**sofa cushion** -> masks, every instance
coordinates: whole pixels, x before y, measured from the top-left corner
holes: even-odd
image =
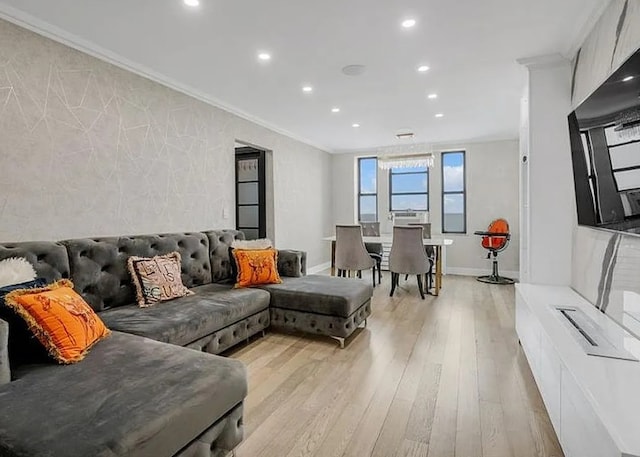
[[[232,262],[230,256],[230,248],[234,240],[245,240],[244,232],[233,230],[211,230],[203,233],[207,236],[209,243],[209,252],[211,265],[212,279],[213,282],[231,282],[235,280],[234,272],[232,270]]]
[[[162,301],[167,301],[194,294],[182,284],[181,273],[181,257],[179,252],[175,251],[174,252],[150,258],[131,256],[128,259],[128,267],[136,292],[136,296],[137,302],[140,307],[148,307]]]
[[[311,275],[298,278],[283,278],[283,283],[259,287],[271,293],[271,307],[294,310],[332,316],[348,317],[372,297],[373,291],[372,285],[361,280],[315,275]]]
[[[18,243],[8,243],[0,244],[0,261],[12,257],[23,257],[33,265],[39,278],[43,278],[48,283],[56,281],[60,279],[70,277],[70,266],[66,248],[62,243],[54,242],[22,242]]]
[[[134,304],[105,311],[99,314],[107,326],[111,329],[146,337],[159,341],[184,346],[229,325],[268,308],[270,297],[265,291],[254,289],[232,289],[231,285],[210,284],[192,289],[196,294],[161,303],[148,308],[141,308]]]
[[[134,301],[135,293],[127,267],[127,260],[130,256],[151,257],[177,251],[181,256],[182,283],[188,288],[211,283],[211,265],[209,259],[209,242],[207,236],[202,233],[175,233],[173,234],[143,235],[69,240],[63,242],[68,251],[72,277],[77,290],[95,311],[102,311],[110,308],[129,305]]]
[[[18,371],[16,380],[0,387],[0,455],[13,457],[38,456],[61,457],[172,456],[243,400],[247,392],[246,370],[241,362],[114,331],[112,337],[100,342],[80,364],[66,366],[50,365],[25,366]]]
[[[91,308],[73,289],[73,283],[67,279],[63,279],[54,283],[41,288],[14,290],[5,296],[6,305],[11,308],[26,321],[30,331],[35,335],[51,356],[61,363],[73,363],[81,361],[94,344],[110,335],[110,331]]]
[[[261,250],[251,250],[239,249],[233,248],[233,257],[238,270],[235,288],[245,288],[259,285],[274,284],[278,284],[282,282],[277,269],[277,251],[272,248]]]

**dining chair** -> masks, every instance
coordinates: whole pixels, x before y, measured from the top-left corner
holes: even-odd
[[[433,246],[425,245],[425,251],[430,262],[430,269],[427,275],[427,290],[431,289],[433,285],[433,267],[435,263],[435,250]],[[431,223],[409,223],[410,226],[422,226],[423,230],[422,235],[424,239],[431,239]],[[408,275],[406,275],[405,280],[408,280]]]
[[[383,247],[382,243],[365,243],[365,247],[371,257],[376,261],[376,265],[378,272],[378,283],[380,284],[382,280],[382,273],[381,266],[383,255]],[[363,236],[380,236],[380,222],[362,222],[361,220],[360,224],[362,228]]]
[[[394,226],[393,231],[393,237],[391,250],[389,256],[389,269],[392,275],[390,296],[392,297],[398,284],[400,274],[413,275],[417,275],[418,286],[421,298],[425,299],[422,276],[429,272],[431,264],[423,246],[423,240],[422,236],[423,228],[420,226]]]
[[[362,227],[359,225],[336,225],[335,265],[338,270],[338,277],[347,277],[347,272],[352,271],[356,271],[359,278],[362,277],[362,270],[372,269],[373,287],[375,287],[375,275],[376,261],[370,256],[365,247],[362,236]]]

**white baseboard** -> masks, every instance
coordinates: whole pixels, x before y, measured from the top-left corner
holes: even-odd
[[[464,268],[456,267],[446,267],[446,274],[477,277],[478,276],[487,275],[491,273],[491,269]],[[307,274],[316,274],[329,269],[331,266],[331,262],[327,262],[322,264],[311,267],[307,269]],[[518,279],[519,275],[519,271],[501,270],[500,274],[509,278]]]
[[[331,266],[331,262],[327,262],[322,264],[311,267],[307,269],[307,274],[316,274],[326,270],[330,268]]]
[[[480,276],[492,274],[490,269],[465,268],[452,267],[446,267],[446,273],[451,275],[472,276]],[[519,275],[518,271],[500,270],[500,275],[514,279],[518,279]]]

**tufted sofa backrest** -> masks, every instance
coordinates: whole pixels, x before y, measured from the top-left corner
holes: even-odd
[[[132,304],[135,300],[135,293],[127,267],[127,259],[131,256],[150,257],[176,251],[180,253],[182,260],[182,282],[188,287],[210,283],[212,278],[209,254],[209,240],[205,233],[181,233],[68,240],[62,242],[67,248],[72,279],[76,289],[96,311],[102,311],[110,308]]]
[[[53,282],[62,278],[70,278],[70,267],[66,249],[62,243],[56,242],[20,242],[18,243],[10,243],[0,244],[0,261],[12,257],[26,258],[34,267],[38,276],[47,280],[47,282]]]
[[[230,247],[234,240],[244,240],[245,236],[243,232],[235,230],[213,230],[204,232],[209,241],[209,252],[212,270],[212,282],[225,282],[233,279],[232,266],[230,258]]]

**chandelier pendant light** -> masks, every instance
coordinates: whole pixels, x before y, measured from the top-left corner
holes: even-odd
[[[426,168],[424,167],[432,168],[435,163],[434,155],[431,153],[420,153],[422,154],[399,155],[387,155],[378,157],[378,165],[380,169],[387,170],[394,168]]]

